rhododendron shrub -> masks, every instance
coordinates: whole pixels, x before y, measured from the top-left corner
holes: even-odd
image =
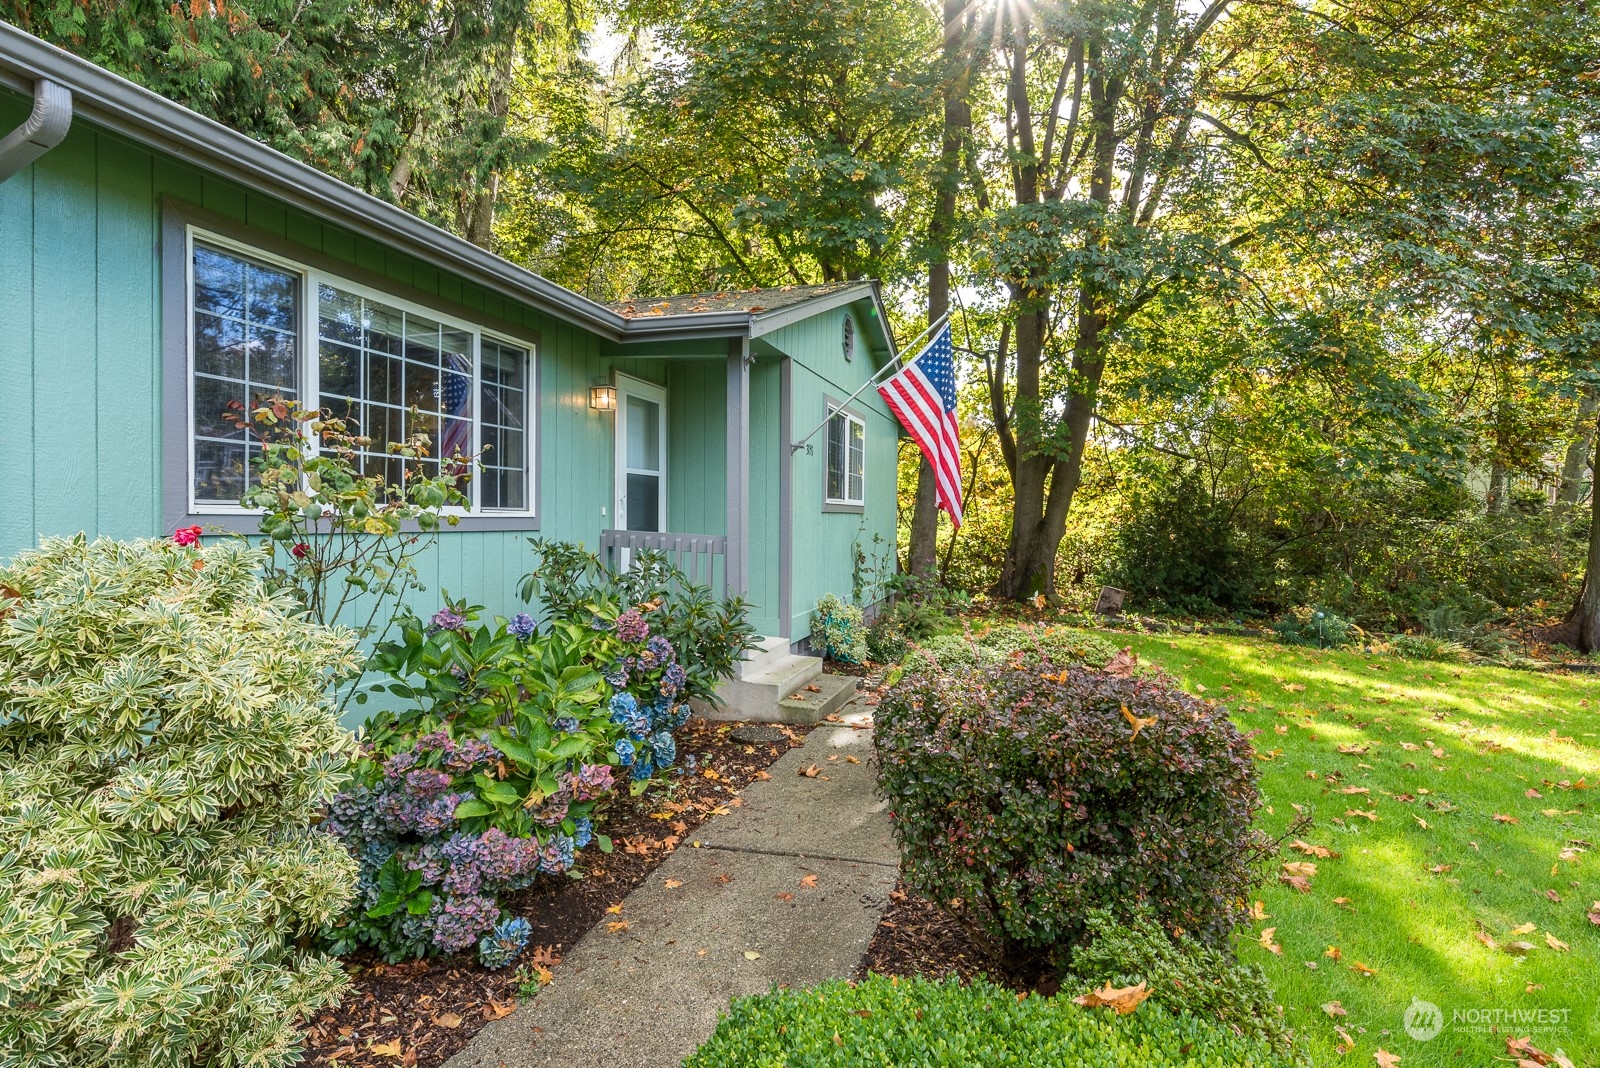
[[[337,962],[300,949],[304,937],[343,911],[356,885],[356,866],[339,844],[311,827],[343,782],[355,743],[328,705],[329,680],[356,669],[352,636],[308,621],[288,594],[269,594],[256,576],[263,557],[239,539],[206,546],[187,533],[175,540],[128,542],[47,539],[0,570],[0,1064],[55,1067],[276,1065],[298,1060],[296,1020],[335,1000],[345,981]]]

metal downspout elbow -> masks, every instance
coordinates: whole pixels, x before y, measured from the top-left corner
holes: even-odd
[[[32,112],[24,123],[0,140],[0,182],[3,182],[61,143],[70,128],[73,113],[71,89],[42,77],[34,84]]]

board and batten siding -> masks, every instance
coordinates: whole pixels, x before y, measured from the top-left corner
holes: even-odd
[[[617,371],[668,385],[669,363],[602,355],[600,338],[272,199],[111,134],[80,118],[63,144],[0,186],[0,481],[8,497],[0,513],[0,559],[35,544],[38,535],[151,536],[162,533],[162,350],[160,250],[164,196],[523,330],[539,339],[538,535],[598,545],[599,531],[612,525],[612,415],[588,408],[588,388]],[[432,611],[443,589],[502,615],[521,610],[514,589],[531,562],[524,531],[446,531],[417,565],[427,591],[412,597],[418,611]],[[704,462],[697,476],[674,479],[674,510],[721,532],[724,474],[721,388],[703,392],[688,381],[673,396],[699,397],[706,414],[683,402],[673,433],[684,435],[677,451],[685,464]],[[27,117],[29,101],[0,89],[0,129],[9,129]],[[704,435],[699,459],[691,447],[694,428]],[[710,376],[720,388],[721,363],[709,363]]]
[[[801,449],[791,459],[792,525],[790,635],[798,640],[809,634],[810,616],[819,597],[830,592],[849,602],[855,585],[857,551],[865,555],[862,570],[868,586],[859,598],[865,608],[881,598],[875,582],[893,573],[896,565],[896,490],[899,426],[875,389],[869,388],[848,405],[865,418],[864,505],[860,512],[823,511],[827,429],[819,430],[810,440],[811,452]],[[811,431],[826,416],[828,401],[843,401],[863,385],[877,368],[866,342],[874,333],[854,305],[811,317],[768,334],[765,340],[791,357],[790,381],[792,434],[797,438]],[[856,348],[853,360],[846,360],[842,349],[843,321],[847,314],[855,319]]]

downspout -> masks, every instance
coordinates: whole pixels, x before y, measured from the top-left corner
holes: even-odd
[[[5,181],[60,144],[67,134],[73,118],[72,94],[69,88],[47,79],[40,79],[34,83],[32,112],[24,123],[0,140],[0,183]]]

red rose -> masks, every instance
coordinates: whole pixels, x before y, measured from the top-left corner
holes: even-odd
[[[298,559],[303,559],[309,554],[309,548],[306,543],[295,543],[290,550],[291,554]]]
[[[196,544],[200,541],[202,530],[201,526],[196,525],[177,529],[172,536],[174,541],[181,546],[191,546]]]

